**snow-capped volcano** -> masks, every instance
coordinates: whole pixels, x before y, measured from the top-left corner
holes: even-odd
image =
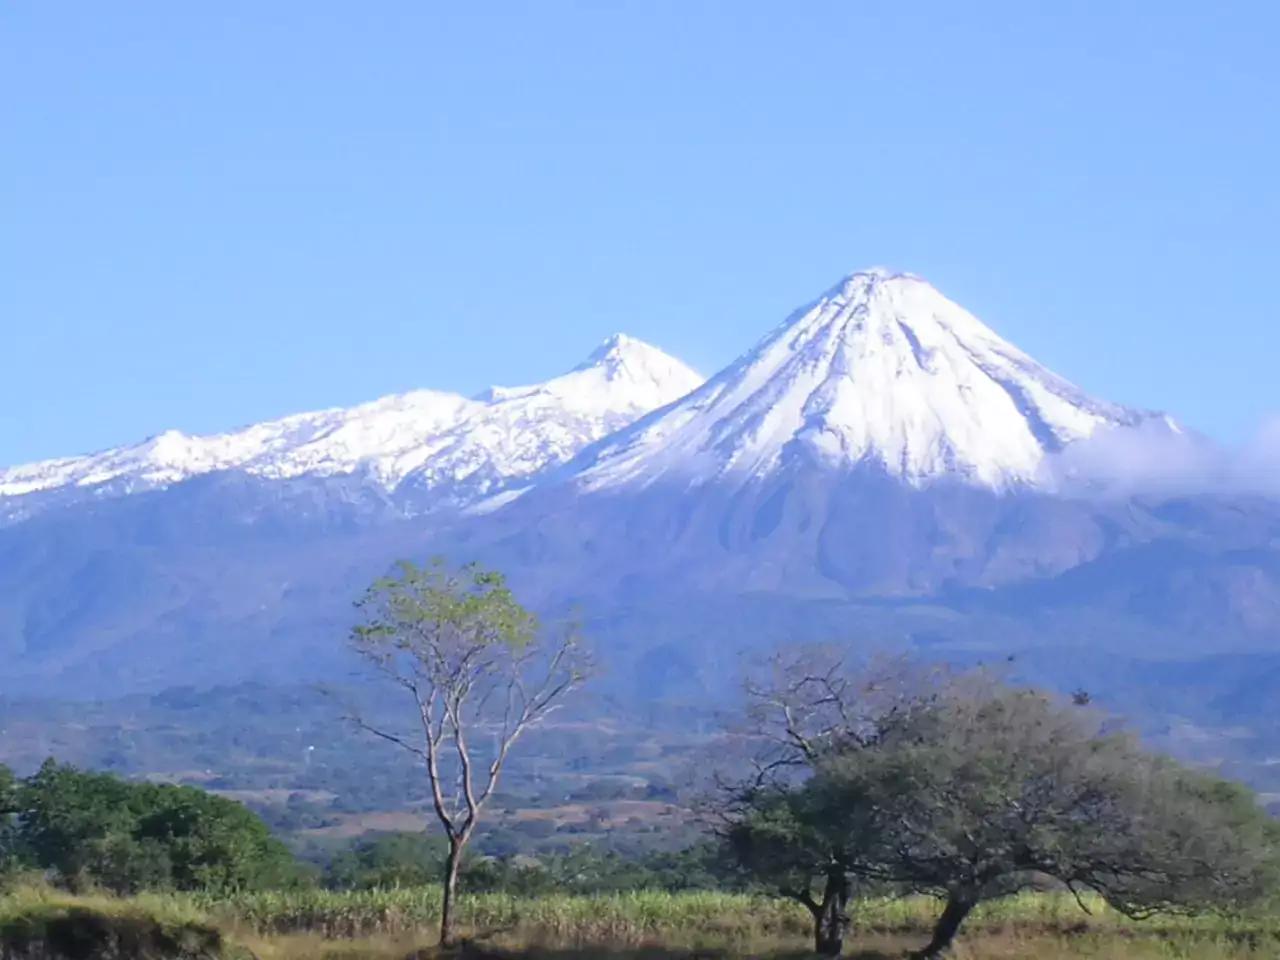
[[[646,419],[589,452],[575,479],[586,490],[648,484],[660,480],[681,485],[765,477],[790,464],[845,468],[869,464],[916,487],[944,477],[991,489],[1043,485],[1046,457],[1106,426],[1130,426],[1151,415],[1094,399],[1033,360],[917,276],[874,269],[850,275],[810,305],[799,310],[732,365],[660,415]]]
[[[530,387],[493,388],[473,399],[452,393],[424,390],[395,395],[350,408],[292,415],[225,434],[194,436],[171,430],[140,443],[85,456],[52,460],[0,470],[0,501],[10,499],[10,513],[24,513],[18,501],[41,494],[113,496],[165,487],[211,471],[237,470],[266,479],[360,475],[390,492],[408,483],[419,493],[437,491],[452,502],[469,493],[484,494],[571,458],[578,450],[697,387],[703,378],[679,361],[641,341],[618,334],[608,339],[582,364],[566,374]]]
[[[1097,459],[1116,462],[1122,475],[1150,456],[1152,416],[1090,398],[1028,357],[917,277],[872,270],[842,280],[707,383],[677,361],[633,339],[612,337],[583,364],[542,384],[489,390],[474,397],[420,390],[355,407],[288,417],[215,437],[167,433],[132,447],[0,472],[0,648],[10,653],[0,690],[104,693],[268,678],[332,680],[351,677],[340,640],[350,628],[350,604],[395,558],[440,555],[504,571],[529,605],[546,618],[578,617],[608,655],[618,687],[650,702],[670,683],[699,701],[738,672],[741,654],[783,643],[864,641],[867,650],[960,651],[960,662],[1059,647],[1070,664],[1115,663],[1118,652],[1274,650],[1280,603],[1280,503],[1226,496],[1095,496],[1091,485],[1055,484],[1060,474],[1092,478]]]
[[[634,422],[637,418],[677,400],[704,382],[702,377],[686,365],[645,342],[621,334],[608,338],[583,363],[562,376],[535,385],[520,387],[493,387],[476,398],[480,408],[432,439],[429,450],[412,469],[403,472],[395,483],[404,489],[448,491],[448,502],[458,507],[536,476],[549,467],[566,462],[590,444]]]

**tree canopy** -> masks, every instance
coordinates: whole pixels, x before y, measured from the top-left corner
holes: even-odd
[[[837,953],[848,918],[843,916],[850,883],[873,880],[945,900],[933,937],[920,956],[935,957],[947,950],[965,918],[980,902],[1051,880],[1075,892],[1090,890],[1133,918],[1175,910],[1232,909],[1260,897],[1275,883],[1280,835],[1246,789],[1147,753],[1130,736],[1109,730],[1103,719],[1083,706],[975,675],[918,681],[915,685],[850,679],[837,668],[803,661],[777,682],[754,692],[765,752],[752,777],[729,791],[722,807],[722,830],[729,852],[742,868],[809,907],[815,918],[815,943],[820,952]]]
[[[295,860],[286,848],[271,836],[261,820],[240,804],[193,787],[126,781],[109,774],[83,771],[49,760],[30,778],[16,782],[9,775],[8,801],[7,848],[13,861],[54,872],[68,887],[101,886],[124,894],[143,889],[205,890],[226,891],[284,885],[296,876]]]
[[[358,604],[363,617],[349,638],[355,651],[406,697],[413,734],[386,729],[352,717],[363,729],[405,750],[423,764],[434,814],[449,844],[442,871],[441,943],[449,946],[453,936],[453,906],[463,854],[500,779],[510,750],[527,731],[542,722],[586,679],[586,660],[572,630],[552,638],[517,600],[501,574],[471,563],[455,570],[439,558],[425,567],[403,560],[396,574],[377,580]]]

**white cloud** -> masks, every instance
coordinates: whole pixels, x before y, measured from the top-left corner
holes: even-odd
[[[1064,492],[1123,497],[1137,494],[1174,495],[1211,492],[1244,492],[1280,495],[1280,416],[1267,420],[1246,445],[1236,448],[1226,447],[1163,418],[1152,418],[1134,426],[1099,430],[1090,439],[1070,445],[1046,463],[1047,482]]]
[[[1242,451],[1236,463],[1236,480],[1247,488],[1280,494],[1280,416],[1274,416],[1266,420]]]

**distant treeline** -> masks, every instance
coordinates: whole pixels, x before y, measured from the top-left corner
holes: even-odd
[[[346,890],[405,888],[436,884],[447,849],[441,838],[421,833],[385,833],[357,839],[335,851],[323,866],[298,861],[255,814],[240,803],[194,787],[131,781],[106,773],[84,771],[50,760],[29,778],[16,778],[9,769],[0,765],[0,872],[10,875],[36,871],[70,890],[102,888],[126,895],[145,890],[196,891],[212,893],[310,887]],[[628,857],[582,845],[565,854],[544,856],[474,857],[465,864],[461,877],[463,891],[535,895],[553,892],[593,893],[648,889],[676,890],[721,888],[734,882],[718,865],[716,847],[708,844],[682,852]]]

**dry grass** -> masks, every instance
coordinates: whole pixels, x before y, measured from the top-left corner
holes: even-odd
[[[374,811],[339,815],[334,818],[336,822],[327,826],[310,828],[298,831],[299,836],[324,838],[355,839],[371,832],[398,832],[415,833],[421,831],[425,822],[423,813],[401,811]]]
[[[710,936],[726,940],[757,941],[808,935],[809,917],[797,904],[777,898],[708,892],[666,893],[656,890],[588,896],[555,895],[524,898],[506,894],[480,894],[460,899],[459,922],[475,930],[537,930],[551,938],[600,942],[642,942],[655,937]],[[435,887],[337,893],[319,890],[249,894],[206,902],[208,909],[257,933],[319,932],[335,937],[390,935],[433,929],[439,915],[439,892]],[[1164,917],[1141,922],[1126,919],[1095,898],[1085,898],[1086,914],[1071,895],[1023,894],[982,905],[966,923],[966,930],[995,935],[1011,931],[1046,936],[1112,935],[1126,937],[1227,937],[1237,939],[1280,936],[1280,913],[1243,916]],[[853,907],[855,924],[863,933],[916,935],[928,930],[940,909],[934,900],[917,898],[864,900]]]
[[[806,912],[788,901],[728,894],[640,892],[610,896],[518,898],[499,894],[469,897],[462,902],[461,921],[493,957],[519,957],[534,960],[585,960],[590,957],[643,960],[804,956],[810,927]],[[955,955],[958,960],[1276,960],[1280,957],[1280,921],[1275,916],[1171,918],[1135,923],[1107,909],[1098,900],[1086,901],[1091,913],[1084,913],[1072,897],[1030,893],[985,905],[969,921]],[[312,893],[238,898],[218,908],[230,911],[263,960],[297,960],[314,956],[346,960],[405,957],[430,946],[439,902],[434,890],[403,890],[353,894]],[[866,959],[901,958],[922,943],[939,907],[925,898],[867,901],[858,906],[849,955]]]
[[[1226,939],[1137,939],[1109,934],[1089,934],[1068,937],[1010,933],[991,934],[979,933],[962,938],[953,955],[954,960],[1276,960],[1280,953],[1277,942],[1253,944]],[[660,942],[611,944],[605,943],[566,945],[523,941],[518,935],[485,939],[479,946],[453,955],[478,960],[796,960],[813,957],[800,939],[719,945],[683,946]],[[288,936],[244,941],[261,960],[441,960],[445,956],[433,946],[430,937],[370,937],[336,942],[313,935]],[[845,956],[858,960],[902,960],[923,942],[921,938],[902,935],[869,935],[853,939]]]
[[[461,955],[482,960],[730,960],[748,957],[775,960],[805,956],[810,926],[805,912],[787,901],[728,894],[641,892],[606,896],[516,898],[500,894],[463,898],[460,921],[476,946]],[[218,900],[178,895],[146,895],[125,900],[106,896],[74,897],[44,888],[20,888],[0,898],[0,930],[90,914],[150,923],[166,931],[220,930],[224,941],[248,948],[260,960],[397,960],[439,957],[433,945],[439,905],[438,892],[428,889],[339,894],[316,891],[246,895]],[[1277,916],[1172,918],[1136,924],[1091,903],[1092,917],[1083,913],[1071,898],[1040,894],[1016,897],[990,904],[970,918],[955,954],[956,960],[1276,960],[1280,955],[1280,921]],[[865,901],[858,908],[848,955],[865,960],[896,960],[923,942],[938,907],[933,902],[918,899]]]
[[[71,894],[46,885],[32,883],[19,886],[0,895],[0,927],[23,920],[37,920],[62,916],[74,910],[86,910],[110,917],[144,917],[162,924],[175,926],[204,924],[209,920],[208,912],[191,898],[162,894],[141,894],[135,897],[123,898],[107,894]]]
[[[229,960],[245,956],[243,950],[227,941],[223,932],[195,905],[170,897],[146,896],[130,899],[101,896],[74,896],[38,886],[20,888],[0,898],[0,956],[7,960],[99,960],[110,957],[122,960]]]

